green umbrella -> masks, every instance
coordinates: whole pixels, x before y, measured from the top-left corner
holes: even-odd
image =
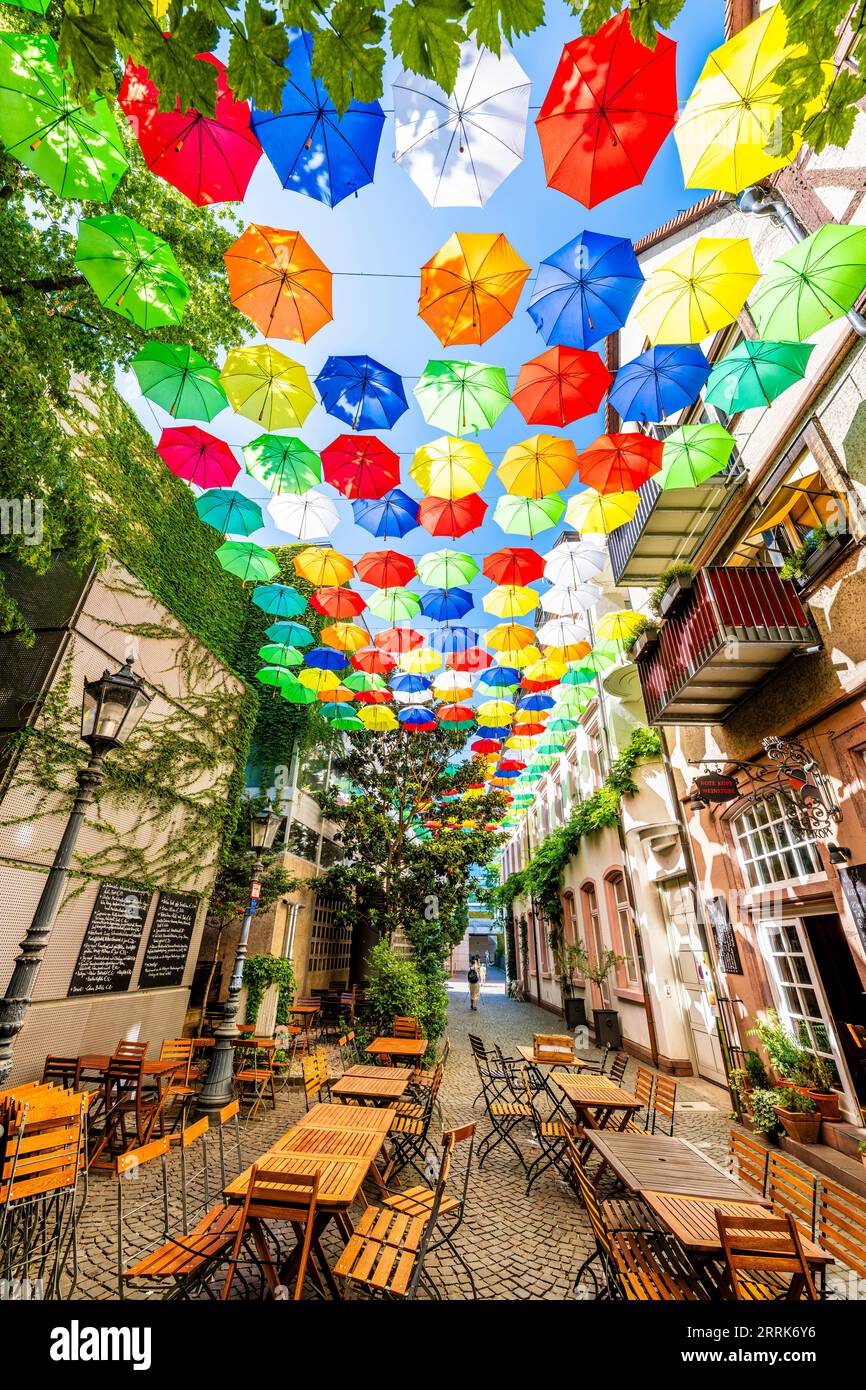
[[[383,677],[361,671],[355,671],[348,676],[342,682],[345,687],[355,692],[363,693],[385,689],[387,684]]]
[[[108,203],[128,165],[120,135],[110,107],[103,97],[92,96],[92,110],[88,112],[72,98],[57,64],[57,45],[49,35],[3,34],[0,38],[0,136],[7,153],[31,169],[53,192],[64,198]]]
[[[47,12],[51,0],[6,0],[6,3],[12,4],[20,8],[43,15]]]
[[[329,720],[331,727],[341,731],[350,732],[363,731],[366,727],[362,721],[355,715],[351,714],[342,713],[338,716],[330,717]],[[348,707],[343,705],[342,709],[345,711]]]
[[[479,573],[479,565],[469,554],[444,549],[426,553],[417,562],[417,573],[422,583],[429,586],[447,589],[469,582]]]
[[[735,440],[719,423],[681,425],[664,440],[661,471],[656,479],[662,490],[693,488],[723,471],[729,462]]]
[[[562,715],[548,721],[545,729],[555,733],[568,732],[579,726],[579,719]]]
[[[256,679],[262,683],[270,686],[283,687],[293,679],[291,672],[284,666],[266,666],[255,672]]]
[[[348,702],[327,701],[322,703],[321,708],[321,712],[326,719],[330,720],[335,720],[344,717],[356,717],[354,705]]]
[[[93,288],[101,304],[146,330],[169,324],[178,325],[181,321],[189,291],[171,249],[167,243],[125,215],[108,214],[98,217],[83,219],[79,222],[75,264]]]
[[[866,227],[827,223],[775,260],[761,280],[748,305],[761,337],[782,340],[803,340],[852,308],[866,285]]]
[[[392,625],[400,620],[414,617],[420,610],[420,596],[407,588],[399,587],[377,589],[367,598],[367,605],[370,611],[378,617],[386,620]]]
[[[729,414],[769,404],[792,385],[803,378],[814,345],[782,341],[778,342],[744,339],[714,365],[708,379],[705,394],[706,401]]]
[[[300,495],[322,481],[322,466],[320,456],[299,439],[264,433],[243,448],[247,472],[263,484],[275,495],[285,492]]]
[[[565,503],[558,494],[552,494],[539,498],[525,498],[506,493],[497,501],[493,519],[505,533],[532,537],[539,532],[557,524],[561,519],[565,509]]]
[[[290,645],[296,648],[303,647],[311,644],[314,640],[312,632],[306,625],[292,621],[279,621],[272,624],[265,629],[265,634],[272,642]]]
[[[563,675],[561,684],[569,686],[578,686],[591,684],[595,681],[597,673],[592,667],[582,663],[571,668]]]
[[[281,693],[288,702],[299,705],[308,705],[316,703],[317,697],[315,692],[306,687],[290,676],[281,686]]]
[[[200,519],[224,534],[248,535],[264,526],[262,510],[259,505],[236,490],[215,488],[207,490],[195,500],[195,508]]]
[[[296,667],[304,665],[304,658],[302,652],[288,644],[275,642],[265,644],[258,650],[258,655],[261,660],[271,665],[283,667]]]
[[[253,542],[225,541],[215,553],[217,558],[224,569],[240,578],[244,582],[264,582],[274,579],[279,572],[278,562],[269,551]]]
[[[281,620],[290,619],[304,613],[307,607],[307,599],[300,592],[289,585],[279,583],[259,585],[253,592],[251,601],[268,614]]]
[[[458,436],[492,427],[510,401],[511,396],[504,368],[466,361],[430,360],[414,391],[426,422],[452,436]]]
[[[185,419],[210,421],[228,405],[227,397],[219,381],[219,369],[209,363],[190,347],[150,342],[138,352],[132,362],[132,367],[144,396],[154,401],[173,417]]]

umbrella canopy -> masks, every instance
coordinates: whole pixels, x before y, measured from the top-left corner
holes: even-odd
[[[394,658],[386,652],[372,648],[368,648],[355,653],[351,658],[351,663],[357,670],[370,676],[381,677],[393,669],[396,663]]]
[[[173,427],[163,430],[156,450],[174,475],[203,488],[228,485],[234,480],[240,470],[238,462],[228,444],[196,426]]]
[[[409,708],[398,711],[397,717],[403,727],[413,732],[428,732],[436,728],[436,721],[431,712]]]
[[[577,470],[577,452],[571,440],[544,434],[540,434],[509,448],[497,470],[497,474],[509,493],[520,497],[537,499],[568,486]]]
[[[559,648],[566,647],[584,642],[587,636],[587,628],[573,621],[563,618],[546,621],[537,631],[537,641],[544,646]]]
[[[644,281],[631,240],[585,231],[541,262],[535,281],[528,311],[545,342],[585,350],[623,326]]]
[[[601,591],[595,584],[583,584],[572,587],[554,586],[542,593],[540,603],[543,611],[558,617],[566,617],[581,613],[594,606],[601,595]]]
[[[498,55],[470,40],[461,45],[459,66],[454,88],[450,95],[427,78],[404,70],[393,84],[395,123],[395,158],[433,207],[482,206],[522,160],[531,86],[529,79],[505,44]]]
[[[385,687],[385,682],[382,676],[373,674],[368,674],[362,670],[355,670],[350,675],[343,677],[343,683],[346,688],[358,693],[367,693],[380,691]]]
[[[231,302],[267,338],[289,339],[305,343],[332,318],[332,275],[299,232],[253,224],[224,252]]]
[[[49,34],[0,34],[0,138],[8,154],[28,167],[59,197],[109,203],[127,165],[121,137],[109,105],[103,97],[91,94],[92,109],[88,111],[72,99],[59,67],[57,45]]]
[[[251,595],[252,602],[266,613],[282,620],[298,616],[306,610],[307,600],[299,591],[288,585],[282,584],[267,584],[256,586]]]
[[[565,510],[565,502],[556,494],[539,498],[525,498],[506,493],[498,499],[494,511],[494,519],[503,531],[509,534],[527,535],[531,538],[541,531],[559,523]]]
[[[635,491],[661,468],[663,448],[661,441],[637,432],[604,434],[580,454],[578,467],[580,480],[586,486],[603,494]]]
[[[137,353],[131,365],[143,394],[150,400],[154,401],[173,417],[209,421],[228,406],[228,400],[219,380],[219,370],[208,362],[190,347],[150,342]]]
[[[458,703],[449,703],[441,706],[437,712],[439,722],[448,724],[469,725],[474,723],[475,715],[471,706]]]
[[[129,320],[146,331],[165,325],[176,325],[181,322],[189,292],[173,252],[167,243],[125,215],[108,214],[79,220],[74,264],[91,286],[102,306]]]
[[[767,405],[804,376],[814,345],[783,341],[779,342],[744,339],[714,365],[707,383],[705,400],[729,414]]]
[[[413,391],[427,423],[457,436],[492,427],[511,399],[507,378],[503,368],[475,362],[431,359]]]
[[[322,628],[321,639],[326,646],[332,647],[342,652],[356,652],[364,649],[369,641],[369,633],[363,628],[351,622],[337,622]]]
[[[524,585],[542,577],[544,569],[543,561],[536,551],[527,547],[503,547],[489,555],[483,562],[484,576],[499,585]]]
[[[391,731],[399,727],[397,719],[391,710],[378,706],[373,706],[359,710],[358,717],[367,729],[371,731]]]
[[[663,446],[663,466],[657,482],[663,490],[694,487],[723,471],[730,459],[736,441],[719,423],[682,425],[665,438]]]
[[[376,437],[341,435],[321,452],[325,480],[349,498],[378,499],[400,483],[400,457]]]
[[[394,488],[380,499],[374,500],[357,499],[352,502],[353,517],[356,524],[379,538],[402,537],[418,525],[419,503],[398,488]]]
[[[552,584],[567,588],[577,588],[586,583],[603,570],[607,557],[607,550],[602,546],[580,541],[556,546],[540,558],[543,576]]]
[[[464,673],[454,670],[447,670],[437,675],[433,683],[434,691],[438,696],[440,692],[448,699],[456,701],[470,698],[473,692],[471,682]]]
[[[566,510],[567,523],[582,532],[600,535],[605,535],[632,520],[641,501],[637,492],[629,491],[604,495],[588,487],[585,491],[572,497]]]
[[[387,549],[380,551],[368,552],[359,558],[355,566],[357,576],[361,581],[381,588],[398,586],[407,584],[415,575],[415,563],[411,558],[396,551]]]
[[[248,535],[262,527],[264,523],[261,507],[242,493],[228,488],[209,489],[194,501],[195,509],[200,519],[224,534]]]
[[[447,589],[436,587],[427,590],[421,597],[421,610],[426,616],[438,621],[447,622],[462,617],[472,609],[474,602],[472,594],[467,590],[460,588]]]
[[[642,624],[645,620],[642,614],[629,610],[619,610],[604,615],[596,624],[596,634],[599,638],[620,642],[627,641]]]
[[[574,420],[596,413],[613,378],[596,352],[558,346],[550,349],[521,367],[512,400],[528,423],[563,427]]]
[[[273,579],[279,571],[279,566],[273,555],[267,550],[253,542],[225,541],[214,554],[224,569],[238,577],[244,582],[261,582]]]
[[[272,642],[283,644],[295,648],[303,647],[311,644],[313,640],[312,632],[306,625],[291,621],[280,621],[270,625],[266,630],[266,634]]]
[[[307,548],[294,556],[293,563],[296,572],[299,576],[315,586],[338,586],[347,582],[353,576],[353,566],[350,560],[331,548],[313,546]]]
[[[316,590],[311,597],[310,606],[318,613],[338,620],[358,616],[366,607],[366,601],[361,594],[342,586],[324,586]]]
[[[628,10],[613,17],[596,32],[566,44],[536,121],[548,184],[590,208],[627,188],[640,184],[669,132],[673,129],[677,114],[676,43],[659,32],[654,50],[646,47],[632,36]]]
[[[331,498],[313,489],[299,496],[284,494],[271,498],[267,505],[267,509],[274,523],[279,529],[304,541],[326,537],[334,531],[339,522],[339,516],[335,504]]]
[[[341,118],[323,83],[312,76],[313,40],[310,34],[297,29],[289,29],[290,47],[285,62],[287,77],[279,112],[252,109],[252,128],[283,187],[303,194],[332,207],[372,182],[384,118],[379,102],[351,102]]]
[[[399,659],[399,665],[406,672],[425,676],[441,667],[442,663],[441,654],[429,647],[420,647],[415,650],[402,654]]]
[[[534,646],[536,635],[534,629],[525,625],[514,623],[499,624],[488,630],[486,638],[486,646],[495,651],[519,651],[528,649]]]
[[[220,380],[234,409],[243,416],[263,425],[266,431],[301,427],[316,402],[306,370],[303,366],[266,344],[230,349],[220,375]]]
[[[388,621],[392,625],[401,620],[415,617],[420,611],[420,599],[418,594],[404,587],[389,587],[375,590],[368,598],[368,607],[373,614]]]
[[[320,456],[298,438],[264,434],[243,447],[247,472],[267,487],[269,491],[277,495],[282,493],[303,494],[322,480],[322,466]]]
[[[495,616],[511,620],[533,611],[538,604],[539,596],[537,591],[529,587],[517,585],[498,585],[482,599],[483,609]]]
[[[748,238],[699,237],[653,273],[647,282],[635,312],[638,319],[645,328],[652,343],[696,343],[736,320],[759,276]]]
[[[478,493],[473,493],[460,499],[450,500],[437,497],[426,497],[420,501],[418,515],[420,524],[432,535],[458,538],[476,529],[482,524],[487,508],[487,504]]]
[[[344,357],[329,357],[315,381],[327,412],[349,424],[352,429],[389,429],[404,414],[408,407],[401,377],[369,356],[348,356]]]
[[[263,645],[258,652],[259,658],[265,662],[280,667],[297,667],[303,665],[304,657],[300,651],[288,644],[274,642]]]
[[[172,110],[160,110],[160,92],[145,68],[128,60],[117,101],[127,115],[149,170],[186,195],[197,206],[241,201],[263,150],[250,127],[250,109],[246,102],[236,101],[228,85],[225,65],[211,53],[199,53],[196,59],[216,68],[216,104],[213,116],[205,116],[192,107],[182,111],[178,100]]]
[[[710,365],[700,347],[689,345],[654,346],[619,368],[608,400],[623,420],[646,423],[660,421],[695,401],[706,382],[710,372]]]
[[[419,315],[432,329],[444,346],[484,342],[511,319],[529,270],[503,234],[455,233],[421,269],[421,287],[419,301]]]
[[[330,692],[339,689],[341,682],[335,670],[311,666],[310,668],[300,671],[297,677],[299,683],[317,696],[324,693],[330,699]],[[341,654],[331,651],[331,657],[342,661]]]
[[[290,684],[294,681],[295,677],[287,665],[264,666],[255,673],[256,679],[263,684],[270,686],[279,687]]]
[[[420,447],[416,450],[410,470],[410,476],[426,494],[451,500],[468,496],[479,491],[489,475],[492,466],[483,449],[477,443],[445,436]]]
[[[459,584],[470,582],[479,572],[479,565],[469,554],[444,549],[425,553],[416,563],[418,576],[424,584],[447,589]]]
[[[331,672],[341,671],[347,666],[347,660],[344,653],[332,646],[328,645],[311,649],[306,655],[307,666],[315,670]]]
[[[394,653],[404,653],[422,646],[424,640],[420,632],[412,628],[392,626],[375,634],[373,640],[375,645],[380,651]]]
[[[750,302],[751,313],[761,337],[799,340],[808,337],[851,310],[866,285],[866,227],[826,223],[773,262]]]

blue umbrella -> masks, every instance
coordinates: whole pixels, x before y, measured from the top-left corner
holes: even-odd
[[[554,707],[555,703],[555,698],[543,693],[534,693],[522,698],[519,702],[517,707],[521,710],[540,711],[548,710]]]
[[[468,590],[457,588],[450,589],[432,588],[420,596],[421,610],[424,615],[438,621],[448,621],[461,618],[473,608],[474,604],[473,596]]]
[[[290,50],[284,64],[291,73],[283,89],[281,111],[271,112],[252,107],[251,126],[284,188],[299,192],[332,207],[360,188],[372,182],[384,118],[380,102],[362,103],[353,100],[341,118],[322,83],[311,75],[313,39],[300,29],[289,29]]]
[[[541,262],[528,310],[546,343],[584,349],[623,326],[644,280],[631,240],[585,231]]]
[[[352,502],[354,522],[377,538],[401,537],[418,526],[418,515],[419,503],[399,489],[393,489],[378,500],[357,499]]]
[[[475,733],[475,738],[486,738],[494,740],[501,740],[507,738],[511,731],[510,726],[499,727],[479,725]]]
[[[398,711],[397,715],[399,722],[411,729],[415,728],[428,729],[435,721],[433,716],[429,710],[412,707]]]
[[[288,585],[276,583],[255,586],[252,592],[252,601],[267,614],[282,619],[293,618],[303,613],[307,606],[307,600],[299,591]]]
[[[346,654],[329,647],[312,648],[306,655],[305,659],[308,666],[317,669],[332,671],[344,669],[348,664]]]
[[[499,687],[509,688],[519,685],[521,677],[517,669],[494,665],[487,669],[480,678],[480,684],[486,687]]]
[[[608,399],[624,421],[656,422],[696,401],[712,369],[700,347],[688,345],[654,346],[619,368]]]
[[[436,634],[436,645],[445,653],[450,654],[464,652],[478,645],[481,636],[477,631],[462,627],[446,629]]]
[[[369,356],[330,357],[326,361],[315,382],[327,412],[350,425],[352,429],[389,429],[409,408],[400,376]]]
[[[314,639],[311,630],[305,625],[291,621],[280,621],[269,626],[266,630],[266,636],[272,641],[298,647],[309,645]]]
[[[390,679],[390,685],[392,689],[401,693],[413,694],[429,690],[432,682],[424,676],[401,672],[396,672]]]
[[[520,769],[504,769],[498,766],[494,775],[498,778],[516,778],[520,776]]]

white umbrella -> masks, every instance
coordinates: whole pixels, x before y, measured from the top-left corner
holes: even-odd
[[[330,536],[338,524],[339,518],[333,499],[312,490],[302,495],[281,494],[271,498],[267,505],[267,510],[278,528],[303,541]]]
[[[466,672],[460,672],[448,670],[437,674],[434,680],[434,687],[437,691],[442,690],[447,692],[471,687],[473,683],[471,675]]]
[[[432,690],[423,690],[410,692],[406,691],[393,690],[392,692],[395,702],[406,706],[425,705],[431,702],[434,699]]]
[[[531,82],[509,49],[504,44],[499,57],[470,40],[461,46],[460,65],[454,91],[449,95],[430,80],[404,70],[393,84],[396,136],[395,157],[433,207],[483,206],[504,180],[522,161]]]
[[[569,544],[556,546],[544,555],[545,564],[544,575],[552,584],[562,587],[574,588],[588,581],[603,569],[607,556],[606,549],[581,542]]]
[[[578,614],[582,614],[599,600],[602,591],[595,585],[589,583],[572,587],[554,586],[541,595],[540,602],[543,611],[557,617],[572,617]]]
[[[540,644],[557,648],[566,647],[580,643],[588,639],[588,631],[584,626],[577,623],[561,620],[554,620],[546,623],[538,629],[537,637]]]

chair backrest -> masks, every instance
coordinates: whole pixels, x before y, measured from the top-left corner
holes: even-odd
[[[732,1173],[737,1179],[763,1195],[765,1191],[766,1185],[769,1151],[767,1147],[755,1139],[746,1131],[735,1129],[729,1133],[728,1166]]]
[[[86,1106],[84,1095],[57,1091],[50,1103],[32,1105],[25,1103],[18,1109],[4,1108],[3,1117],[9,1132],[0,1151],[0,1203],[8,1210],[13,1203],[75,1186],[84,1161],[83,1139]]]
[[[140,1042],[122,1039],[117,1044],[112,1057],[117,1059],[142,1060],[146,1058],[149,1047],[149,1041]]]
[[[194,1050],[195,1042],[194,1038],[182,1038],[178,1039],[166,1039],[162,1041],[160,1051],[160,1061],[177,1061],[178,1068],[174,1075],[174,1081],[178,1084],[188,1085],[189,1081]]]
[[[610,1069],[609,1077],[615,1084],[619,1084],[623,1079],[628,1063],[628,1054],[623,1051],[619,1051],[616,1055]]]
[[[308,1109],[311,1101],[319,1096],[323,1088],[329,1082],[327,1059],[323,1049],[302,1058],[302,1077],[306,1104]]]
[[[354,1030],[350,1030],[338,1038],[338,1045],[340,1053],[341,1062],[344,1068],[348,1067],[355,1064],[357,1060],[357,1048]]]
[[[613,1256],[609,1236],[602,1216],[596,1189],[581,1158],[573,1137],[570,1133],[566,1138],[566,1150],[570,1166],[577,1188],[590,1222],[600,1253],[609,1267],[613,1265]]]
[[[393,1029],[392,1036],[398,1038],[421,1039],[423,1035],[419,1020],[415,1017],[395,1016],[393,1022]]]
[[[450,1161],[456,1147],[467,1142],[469,1146],[467,1153],[462,1195],[460,1199],[461,1207],[465,1204],[467,1195],[474,1149],[474,1139],[476,1127],[474,1121],[462,1126],[443,1130],[442,1137],[443,1148],[448,1148],[448,1162],[450,1170]],[[448,1175],[448,1170],[446,1170],[446,1180]]]
[[[655,1078],[655,1074],[647,1068],[638,1065],[633,1090],[634,1095],[641,1103],[641,1107],[647,1109],[651,1107]]]
[[[655,1085],[652,1120],[652,1130],[654,1134],[659,1128],[669,1135],[673,1135],[675,1122],[675,1112],[677,1088],[677,1083],[673,1078],[657,1073]]]
[[[117,1181],[116,1274],[119,1299],[124,1299],[126,1292],[125,1270],[130,1263],[159,1245],[168,1238],[169,1224],[168,1154],[170,1149],[170,1140],[167,1134],[116,1156],[113,1172]],[[159,1184],[160,1204],[153,1183],[139,1181],[141,1170],[156,1162],[160,1163]],[[160,1228],[154,1226],[159,1206],[162,1210]],[[126,1254],[131,1246],[132,1259]]]
[[[319,1008],[321,1003],[320,999],[314,996],[306,996],[296,995],[293,1001],[294,1004],[305,1007],[314,1007]]]
[[[68,1090],[77,1091],[80,1085],[81,1063],[79,1058],[49,1055],[45,1059],[42,1076],[42,1084],[55,1083]]]
[[[256,1031],[256,1024],[237,1024],[237,1029],[238,1033],[248,1035],[254,1035]]]
[[[766,1193],[774,1209],[791,1215],[803,1235],[810,1239],[814,1231],[817,1195],[816,1188],[817,1180],[811,1172],[780,1151],[773,1151],[769,1156]]]
[[[468,1038],[472,1052],[474,1057],[486,1057],[486,1048],[484,1042],[479,1036],[469,1033]]]
[[[218,1111],[215,1117],[219,1127],[218,1132],[221,1188],[225,1188],[228,1182],[240,1173],[242,1166],[242,1155],[239,1110],[239,1101],[235,1099]]]
[[[790,1274],[792,1278],[786,1296],[786,1302],[802,1298],[817,1301],[818,1297],[809,1267],[805,1259],[797,1226],[790,1214],[768,1217],[757,1217],[748,1214],[728,1215],[715,1211],[723,1254],[724,1270],[720,1290],[729,1289],[735,1298],[743,1298],[745,1293],[743,1283],[762,1274]]]
[[[861,1278],[866,1279],[866,1201],[834,1183],[822,1178],[819,1192],[816,1236],[820,1245]]]
[[[202,1214],[210,1207],[210,1158],[208,1142],[209,1122],[208,1117],[203,1117],[184,1127],[177,1138],[180,1157],[182,1228],[185,1235],[190,1231],[190,1213]]]
[[[434,1069],[430,1085],[428,1089],[428,1107],[431,1111],[434,1103],[443,1078],[444,1068],[444,1063],[440,1060],[436,1065]]]
[[[300,1259],[293,1297],[295,1301],[300,1300],[313,1235],[318,1189],[318,1175],[293,1174],[254,1165],[251,1171],[242,1209],[239,1226],[228,1274],[221,1295],[223,1300],[228,1298],[238,1256],[250,1222],[284,1222],[304,1229],[304,1239],[300,1246]]]

